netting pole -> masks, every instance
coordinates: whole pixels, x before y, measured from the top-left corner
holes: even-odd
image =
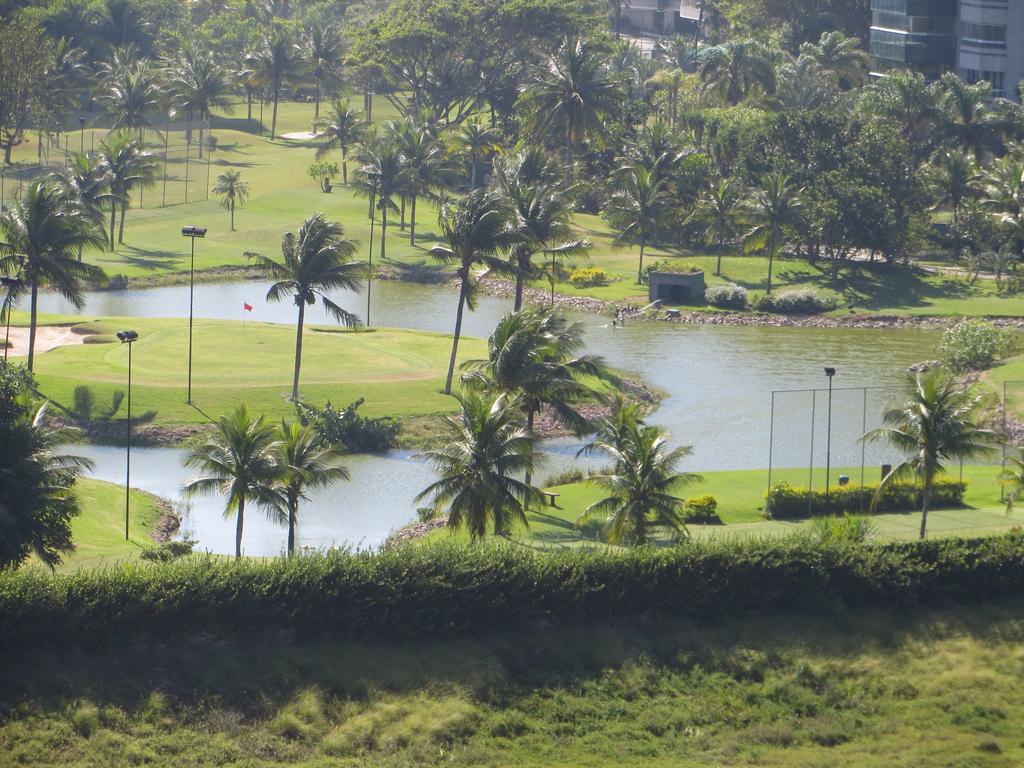
[[[1001,453],[1001,469],[1005,472],[1006,462],[1006,439],[1007,417],[1007,383],[1005,380],[1003,384],[1002,401],[1002,411],[1001,416],[1002,428]],[[1005,503],[1005,486],[1000,483],[1000,501]]]
[[[165,123],[164,142],[163,173],[162,198],[161,207],[166,207],[166,189],[167,181],[168,159],[169,127],[169,116]]]
[[[188,118],[186,132],[186,162],[185,177],[184,198],[184,202],[188,203],[188,197],[189,171],[190,163],[190,118]]]
[[[865,477],[866,443],[863,437],[866,433],[867,386],[863,388],[862,422],[861,453],[860,481],[861,491],[859,495],[859,512],[863,515],[864,499]]]
[[[812,404],[810,428],[810,445],[809,468],[808,495],[808,513],[812,515],[813,466],[814,440],[815,411],[816,409],[816,388],[812,392]]]
[[[769,443],[768,481],[767,485],[767,489],[770,494],[772,486],[773,451],[774,420],[775,400],[775,392],[774,389],[771,393],[770,416]]]

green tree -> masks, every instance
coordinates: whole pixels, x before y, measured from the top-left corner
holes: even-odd
[[[717,256],[715,275],[721,275],[721,263],[725,242],[736,233],[740,206],[742,201],[742,190],[738,180],[730,178],[722,178],[701,193],[696,206],[689,219],[703,226],[707,242],[716,244]]]
[[[315,129],[318,133],[317,160],[335,150],[340,150],[342,157],[342,165],[343,183],[347,185],[347,164],[348,150],[359,143],[363,135],[364,121],[355,110],[351,109],[347,101],[336,101],[331,104],[328,114],[314,123]]]
[[[939,152],[932,158],[931,175],[932,186],[936,202],[936,207],[948,204],[952,214],[952,225],[955,241],[956,255],[960,256],[962,243],[961,232],[961,214],[964,201],[975,192],[978,174],[977,167],[964,152],[957,149]]]
[[[295,555],[295,536],[300,504],[308,499],[307,495],[309,491],[328,487],[336,482],[349,480],[350,476],[348,470],[340,464],[342,452],[336,449],[323,446],[313,425],[304,426],[297,421],[282,420],[278,428],[276,437],[277,447],[276,459],[281,471],[277,481],[278,506],[288,522],[287,550],[290,558]]]
[[[51,287],[80,310],[84,305],[81,287],[82,280],[99,281],[104,278],[103,270],[76,259],[79,247],[102,247],[104,240],[101,228],[95,225],[91,216],[82,209],[76,200],[50,180],[34,180],[27,185],[17,201],[0,213],[0,274],[20,276],[25,282],[30,295],[30,316],[28,370],[33,371],[38,304],[38,292],[41,287]]]
[[[186,112],[189,117],[194,114],[200,119],[198,158],[203,159],[204,125],[210,120],[212,108],[230,114],[233,110],[233,103],[228,72],[220,65],[212,52],[198,46],[186,45],[181,48],[176,57],[167,61],[164,69],[167,88],[170,90],[174,112]]]
[[[57,428],[45,418],[46,408],[33,402],[34,381],[26,369],[0,361],[0,571],[21,566],[33,553],[51,569],[61,562],[61,555],[73,549],[71,521],[80,512],[74,485],[78,476],[93,465],[87,459],[62,453],[62,447],[76,436],[72,430]]]
[[[839,31],[828,31],[823,33],[817,43],[806,42],[800,45],[800,53],[813,59],[824,72],[828,73],[842,90],[849,90],[862,84],[869,70],[870,57],[866,51],[862,49],[860,38],[848,37]]]
[[[416,208],[418,199],[433,192],[441,183],[441,175],[444,168],[444,151],[434,134],[427,128],[415,125],[409,121],[404,121],[400,125],[394,137],[399,152],[403,170],[403,188],[410,201],[410,245],[415,245],[416,217]]]
[[[247,503],[254,502],[274,517],[279,508],[274,487],[282,475],[282,469],[275,457],[277,446],[274,428],[264,423],[264,416],[254,417],[242,403],[229,415],[222,415],[217,422],[217,431],[212,439],[190,450],[185,460],[186,466],[198,469],[202,474],[188,483],[184,490],[187,495],[218,493],[227,497],[224,513],[227,518],[233,513],[236,517],[235,558],[241,558],[244,517]]]
[[[753,40],[743,40],[716,47],[707,53],[700,70],[703,91],[716,93],[730,106],[757,95],[772,95],[776,89],[776,76],[771,54],[761,43]]]
[[[1002,153],[1006,138],[1019,130],[1020,123],[1024,116],[1019,107],[1004,99],[993,99],[991,86],[986,80],[969,85],[954,73],[945,73],[935,85],[939,127],[949,144],[965,153],[970,152],[978,163],[985,162],[987,155]]]
[[[406,171],[399,148],[392,141],[378,140],[371,144],[363,143],[363,161],[357,181],[357,192],[367,196],[371,202],[371,218],[374,214],[373,207],[381,212],[381,231],[379,253],[381,260],[386,259],[386,239],[388,210],[397,211],[397,206],[394,201],[401,194],[406,184]]]
[[[460,413],[446,419],[447,428],[443,447],[417,454],[416,458],[432,463],[439,478],[416,497],[416,504],[426,500],[434,509],[447,508],[449,526],[452,530],[467,528],[473,541],[484,538],[490,532],[498,536],[508,536],[516,522],[528,527],[525,510],[530,503],[542,501],[541,491],[516,477],[534,470],[536,438],[521,425],[519,407],[501,394],[491,395],[468,389],[458,395]]]
[[[100,69],[101,87],[96,99],[102,104],[114,130],[135,131],[141,140],[143,129],[153,127],[150,117],[157,109],[159,92],[154,69],[148,60],[132,59],[133,51],[118,52],[111,61],[103,64]]]
[[[359,319],[329,299],[325,292],[338,289],[358,292],[361,278],[365,275],[365,266],[352,260],[356,246],[355,242],[344,237],[342,225],[326,220],[322,213],[317,213],[305,220],[297,233],[287,232],[282,236],[281,245],[282,258],[279,262],[258,253],[245,254],[274,281],[268,291],[266,300],[276,302],[291,297],[298,310],[292,400],[297,401],[301,360],[305,307],[314,305],[319,297],[327,313],[338,322],[348,327],[356,327]]]
[[[785,246],[788,232],[799,223],[803,205],[802,190],[795,187],[786,175],[781,173],[773,173],[763,176],[759,185],[750,191],[743,207],[743,217],[753,225],[744,238],[744,250],[763,253],[768,256],[767,293],[771,294],[774,259]]]
[[[340,80],[340,64],[345,44],[336,25],[332,23],[323,23],[316,21],[301,36],[302,54],[305,60],[309,75],[315,85],[314,106],[314,125],[320,116],[320,104],[324,92],[336,87]]]
[[[25,133],[40,106],[40,100],[44,97],[47,72],[50,64],[50,52],[44,33],[35,25],[21,19],[0,19],[0,143],[4,150],[4,165],[11,165],[12,148],[23,141]]]
[[[298,74],[301,61],[297,48],[285,31],[278,31],[273,34],[262,38],[255,49],[246,57],[245,70],[254,80],[269,91],[272,103],[272,121],[270,139],[274,141],[276,134],[278,103],[283,85]]]
[[[241,180],[241,171],[234,169],[229,169],[218,176],[212,191],[222,197],[222,206],[230,212],[230,225],[231,231],[235,230],[234,222],[236,205],[240,207],[243,206],[250,193],[249,183]]]
[[[662,528],[686,535],[686,528],[683,516],[685,500],[673,494],[686,485],[701,480],[700,475],[678,472],[679,463],[692,453],[692,447],[686,446],[670,449],[667,444],[668,436],[663,429],[645,424],[620,401],[617,414],[613,414],[589,448],[607,456],[613,463],[608,470],[590,477],[590,481],[609,494],[588,507],[577,520],[579,527],[596,518],[605,519],[604,532],[606,540],[614,544],[643,545],[649,543],[655,529]]]
[[[111,212],[109,240],[110,248],[114,250],[114,233],[116,212],[120,209],[120,216],[118,225],[117,244],[123,244],[124,227],[127,209],[131,201],[131,194],[134,189],[149,186],[154,182],[157,165],[151,154],[144,151],[140,142],[125,131],[119,131],[101,142],[99,153],[100,164],[109,179]]]
[[[478,264],[499,272],[507,272],[509,266],[496,255],[499,249],[515,241],[507,227],[508,212],[496,194],[478,189],[455,203],[442,205],[439,221],[445,243],[431,249],[430,254],[441,263],[457,265],[456,272],[460,285],[452,349],[445,386],[445,394],[451,394],[452,385],[465,307],[473,309],[474,284],[471,270]]]
[[[107,168],[94,153],[72,153],[68,158],[66,167],[53,175],[66,194],[71,196],[82,212],[88,216],[102,231],[104,206],[114,204],[114,197],[110,190],[110,180]],[[80,246],[78,252],[78,261],[82,260],[84,246]]]
[[[921,484],[921,517],[920,538],[926,537],[928,513],[935,480],[944,472],[943,461],[968,461],[991,455],[998,438],[996,433],[980,426],[985,396],[967,391],[951,374],[937,367],[924,372],[908,374],[904,392],[906,400],[903,405],[887,410],[883,415],[884,426],[866,433],[862,439],[871,442],[884,441],[907,457],[883,478],[872,502],[873,509],[884,489],[891,483],[913,478]]]
[[[468,158],[470,169],[470,189],[476,189],[479,185],[479,168],[481,163],[486,161],[500,148],[498,133],[477,116],[462,123],[453,135],[453,142],[456,148],[461,149]]]
[[[643,283],[643,259],[646,245],[656,237],[663,219],[672,205],[673,199],[664,182],[658,175],[639,164],[628,169],[622,174],[609,202],[609,219],[619,231],[619,242],[630,240],[639,243],[640,248],[637,278],[637,285]]]

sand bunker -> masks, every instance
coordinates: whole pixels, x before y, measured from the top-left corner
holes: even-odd
[[[292,132],[281,134],[280,138],[292,140],[307,140],[317,138],[320,134],[308,131],[302,131],[300,132]]]
[[[84,343],[85,335],[76,332],[69,326],[40,326],[36,328],[35,353],[40,354],[61,346],[74,345]],[[10,332],[10,342],[12,346],[8,351],[9,356],[24,356],[28,354],[29,329],[21,327],[11,327]],[[0,335],[0,342],[4,337]]]

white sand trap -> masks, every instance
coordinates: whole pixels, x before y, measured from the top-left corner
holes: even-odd
[[[71,327],[63,326],[38,326],[36,330],[35,353],[40,354],[61,346],[84,344],[85,335],[74,332]],[[29,329],[22,327],[10,327],[10,342],[12,346],[8,351],[9,356],[28,356]],[[0,335],[0,342],[4,337]]]
[[[281,134],[280,138],[292,140],[307,140],[317,138],[320,134],[308,131],[302,131],[300,132],[292,132]]]

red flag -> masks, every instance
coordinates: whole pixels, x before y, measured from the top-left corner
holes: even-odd
[[[250,313],[253,309],[253,306],[247,303],[243,303],[244,312],[245,311],[249,311]]]

